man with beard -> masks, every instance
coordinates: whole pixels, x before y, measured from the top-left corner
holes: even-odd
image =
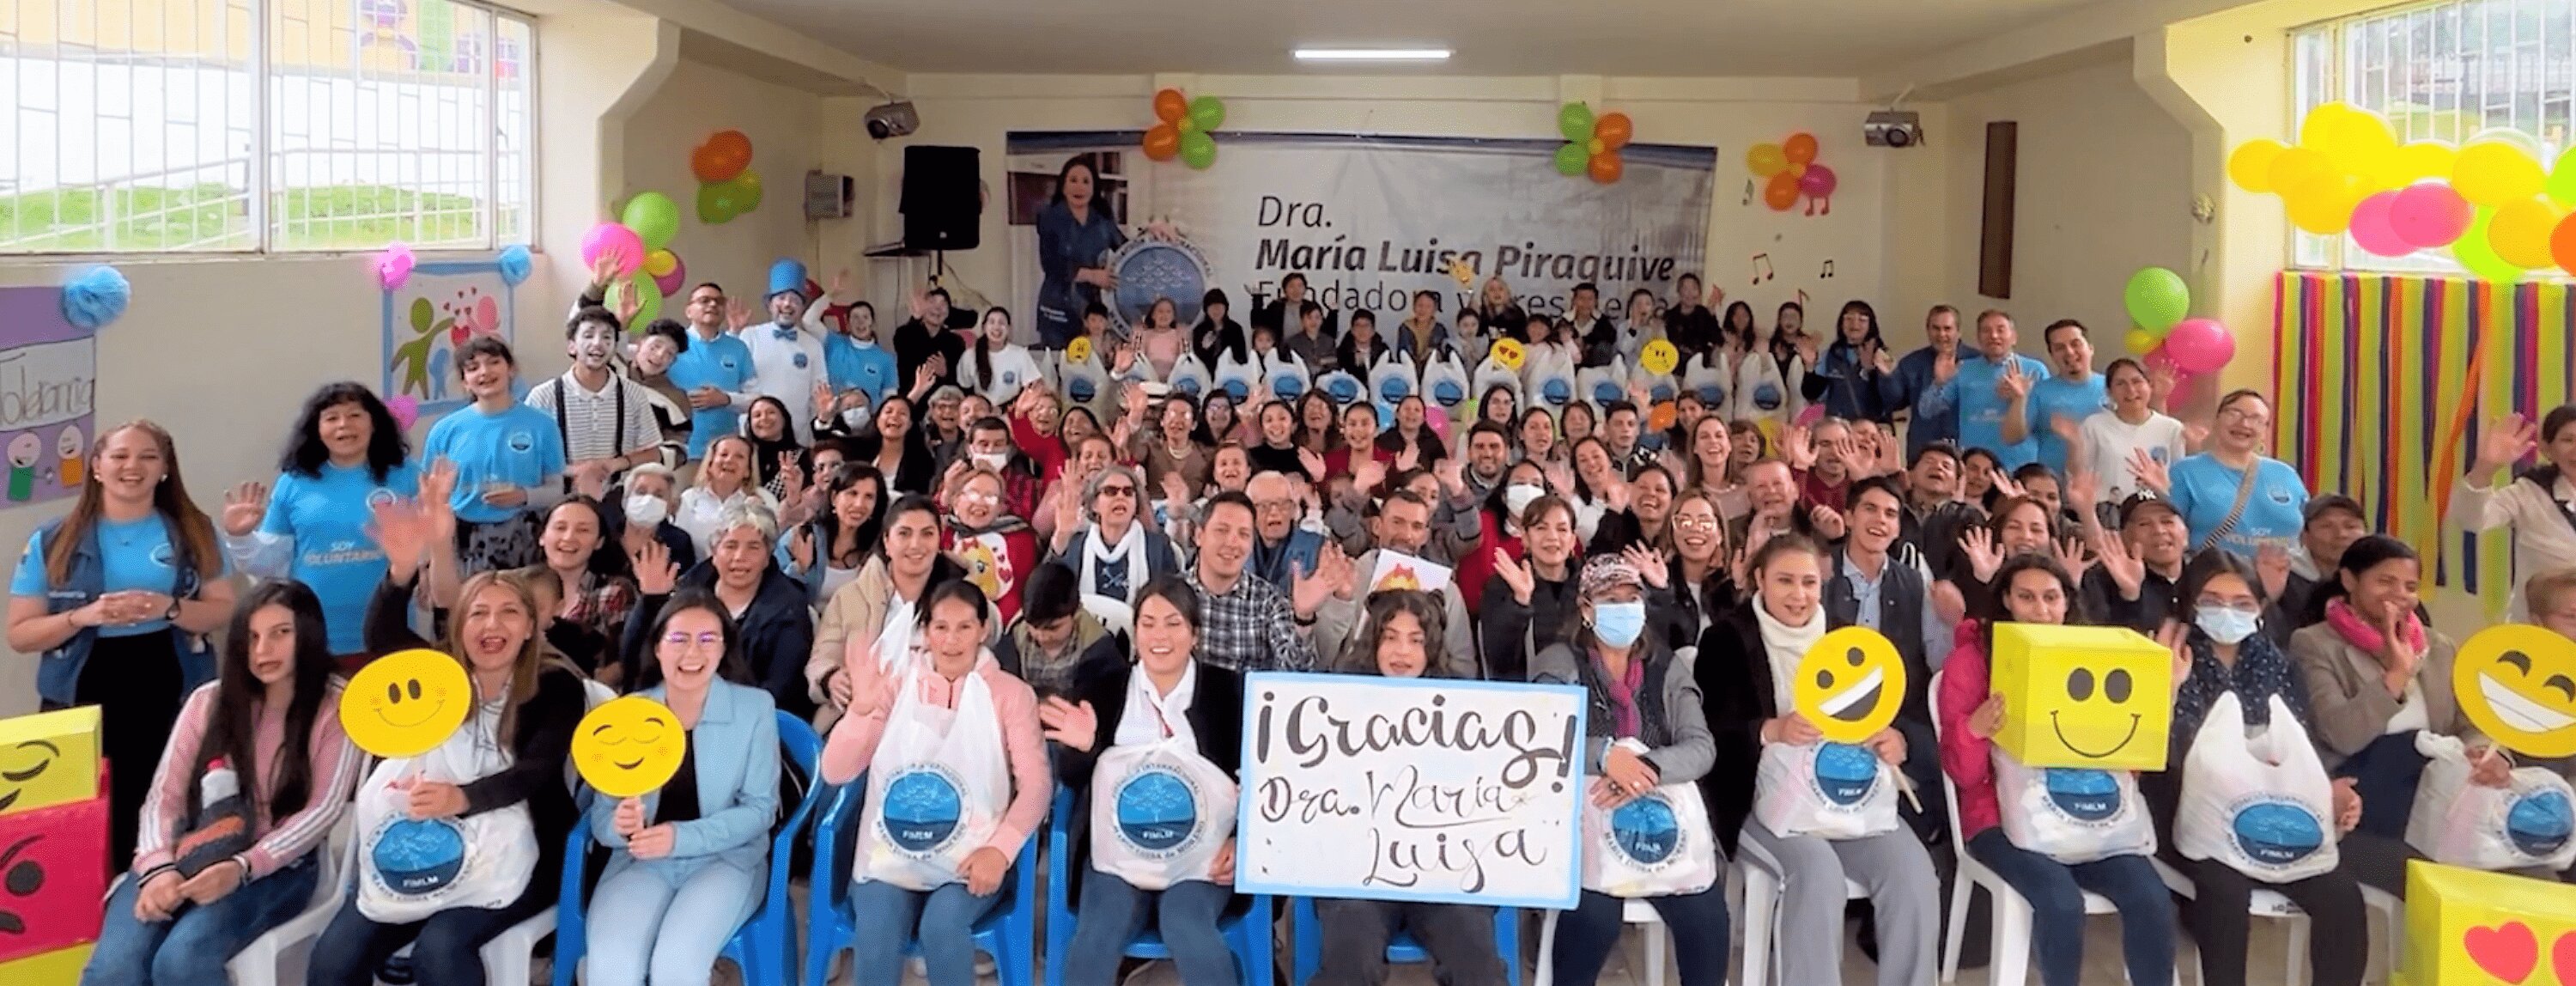
[[[1376,571],[1380,553],[1390,551],[1421,557],[1431,538],[1431,506],[1426,499],[1410,489],[1395,489],[1385,497],[1372,521],[1373,549],[1352,561],[1352,571],[1363,581]],[[1429,595],[1435,596],[1445,616],[1440,673],[1448,677],[1471,680],[1483,678],[1476,653],[1474,634],[1454,578]],[[1338,666],[1345,645],[1363,615],[1359,594],[1350,599],[1334,599],[1322,605],[1315,638],[1317,653],[1327,655],[1327,666]]]
[[[1466,497],[1477,504],[1483,504],[1495,487],[1501,485],[1511,464],[1509,436],[1505,426],[1491,421],[1479,421],[1469,432],[1466,447],[1466,468],[1462,483]]]
[[[617,374],[612,360],[620,341],[622,317],[592,303],[577,308],[566,323],[567,351],[573,366],[560,376],[539,383],[529,391],[525,404],[551,416],[570,463],[564,474],[565,489],[601,495],[614,479],[636,464],[660,461],[661,432],[654,416],[654,393],[642,384]]]
[[[2104,626],[2123,626],[2153,636],[2171,615],[2174,595],[2183,570],[2189,529],[2171,503],[2144,490],[2123,501],[2119,511],[2120,527],[2116,537],[2103,536],[2096,542],[2102,557],[2081,579],[2081,607],[2068,620]]]
[[[784,404],[798,444],[810,443],[817,410],[813,405],[813,395],[820,384],[828,394],[828,371],[824,343],[820,331],[804,328],[807,309],[805,267],[795,260],[779,260],[771,268],[767,301],[770,324],[745,326],[735,333],[752,354],[754,380],[747,386],[753,396],[770,396]]]

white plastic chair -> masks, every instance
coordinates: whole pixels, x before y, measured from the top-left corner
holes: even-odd
[[[535,947],[546,937],[554,932],[556,911],[552,906],[513,927],[484,945],[480,951],[490,986],[533,986],[531,972]]]
[[[287,949],[310,942],[320,934],[345,903],[347,876],[354,862],[353,817],[345,811],[322,845],[314,850],[320,869],[314,897],[307,909],[249,943],[228,962],[226,968],[234,986],[278,986],[279,964]]]
[[[2295,904],[2277,891],[2257,888],[2251,895],[2247,913],[2255,917],[2280,919],[2287,923],[2288,940],[2285,947],[2284,983],[2301,983],[2304,964],[2310,949],[2311,920]],[[2366,907],[2387,917],[2385,936],[2389,950],[2388,969],[2397,968],[2397,953],[2404,934],[2402,899],[2363,884],[2361,888]],[[2188,899],[2196,899],[2196,887],[2191,879],[2160,859],[2154,861],[2160,877],[2172,891]],[[2195,947],[2193,968],[2196,981],[2206,983],[2205,970]],[[2368,930],[2363,929],[2365,949]]]
[[[2367,909],[2379,912],[2384,920],[2383,930],[2385,967],[2378,966],[2377,962],[2383,953],[2373,952],[2373,962],[2365,969],[2365,981],[2394,982],[2395,971],[2401,967],[2406,930],[2403,898],[2365,883],[2360,887]]]
[[[1780,879],[1764,868],[1740,857],[1732,864],[1743,886],[1741,913],[1744,936],[1744,960],[1740,982],[1746,986],[1766,986],[1770,981],[1770,957],[1777,944],[1778,934],[1776,911],[1778,900],[1783,891]],[[1866,891],[1860,884],[1846,878],[1846,901],[1866,899]]]
[[[1641,982],[1658,986],[1665,983],[1665,941],[1667,932],[1660,915],[1648,901],[1641,899],[1624,900],[1622,918],[1623,924],[1647,926],[1644,936],[1645,977]],[[1552,986],[1552,953],[1557,922],[1562,912],[1548,909],[1543,921],[1533,986]]]

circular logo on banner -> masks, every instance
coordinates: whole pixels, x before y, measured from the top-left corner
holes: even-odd
[[[1156,767],[1140,771],[1127,778],[1114,792],[1117,831],[1122,842],[1155,858],[1167,857],[1187,848],[1193,842],[1198,823],[1197,792],[1189,781],[1172,770]]]
[[[1672,805],[1662,794],[1651,792],[1640,796],[1612,811],[1609,820],[1613,844],[1632,862],[1643,867],[1656,867],[1679,855],[1682,831]]]
[[[2571,812],[2570,800],[2561,792],[2550,789],[2517,799],[2508,810],[2506,821],[2507,836],[2517,849],[2528,855],[2538,857],[2551,855],[2561,849],[2576,832],[2576,812]]]
[[[1498,340],[1492,344],[1489,355],[1498,364],[1506,369],[1517,371],[1523,366],[1526,356],[1523,346],[1519,341],[1507,338]]]
[[[962,832],[962,791],[955,777],[937,764],[925,764],[906,769],[887,783],[881,824],[887,837],[899,850],[926,857],[943,849]]]
[[[1865,747],[1829,741],[1818,745],[1815,757],[1814,772],[1819,793],[1830,803],[1842,806],[1857,805],[1869,795],[1878,775],[1878,758]]]
[[[1866,627],[1852,626],[1830,632],[1807,650],[1796,669],[1792,685],[1793,707],[1831,741],[1850,744],[1863,743],[1892,724],[1909,686],[1906,668],[1889,639]]]
[[[2274,866],[2286,866],[2317,852],[2325,843],[2326,835],[2318,819],[2303,807],[2290,803],[2266,800],[2238,809],[2234,815],[2232,829],[2237,846],[2244,855],[2257,862]]]
[[[2122,807],[2121,792],[2111,774],[2100,769],[2082,768],[2045,768],[2043,772],[2045,789],[2050,803],[2068,816],[2079,821],[2096,822],[2107,820],[2118,814]]]
[[[2506,623],[2480,631],[2459,646],[2454,658],[2452,686],[2464,716],[2484,734],[2509,750],[2529,756],[2551,758],[2576,756],[2576,643],[2542,627]]]
[[[1089,337],[1081,336],[1070,341],[1064,348],[1063,357],[1065,361],[1077,363],[1089,361],[1092,355],[1093,345]]]
[[[1202,315],[1200,303],[1214,274],[1203,255],[1188,243],[1138,237],[1130,240],[1108,256],[1103,265],[1115,276],[1117,286],[1110,312],[1122,331],[1141,325],[1156,300],[1167,298],[1174,303],[1177,325],[1194,325]]]
[[[1670,374],[1678,363],[1679,355],[1676,347],[1669,340],[1657,339],[1647,343],[1643,348],[1640,355],[1640,365],[1651,374]]]
[[[403,895],[426,895],[450,885],[463,872],[466,843],[456,823],[446,819],[413,820],[404,817],[381,828],[370,851],[370,859],[382,887]]]

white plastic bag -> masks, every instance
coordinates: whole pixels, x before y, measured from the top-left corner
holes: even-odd
[[[1283,352],[1268,357],[1263,382],[1276,398],[1292,402],[1304,394],[1311,384],[1311,374],[1303,359],[1293,353]]]
[[[2506,787],[2488,787],[2469,782],[2472,766],[2461,740],[2428,732],[2418,732],[2415,746],[2427,758],[2409,816],[2405,840],[2435,862],[2488,871],[2537,867],[2559,870],[2576,861],[2576,839],[2569,838],[2576,827],[2576,794],[2565,779],[2545,768],[2525,767],[2512,770]]]
[[[1204,396],[1213,385],[1213,376],[1211,372],[1194,352],[1185,351],[1174,363],[1167,381],[1174,391],[1195,400]]]
[[[2157,845],[2154,829],[2132,773],[2117,770],[2024,767],[1998,746],[1992,752],[2002,827],[2012,845],[2071,865],[2126,854],[2153,855]]]
[[[1590,401],[1598,408],[1605,407],[1611,403],[1628,399],[1629,371],[1624,361],[1614,357],[1608,364],[1579,370],[1576,379],[1576,391],[1580,398]]]
[[[1527,346],[1522,372],[1526,394],[1535,403],[1553,410],[1560,409],[1578,399],[1574,357],[1559,347],[1548,345]]]
[[[1783,836],[1809,835],[1831,840],[1853,839],[1895,831],[1899,823],[1897,782],[1893,769],[1864,746],[1827,742],[1799,745],[1776,743],[1764,745],[1758,769],[1753,813],[1766,829]]]
[[[510,765],[510,757],[494,739],[499,716],[480,712],[439,747],[417,758],[385,760],[366,779],[355,798],[356,830],[361,836],[357,906],[368,920],[391,924],[417,922],[449,908],[500,908],[517,900],[526,890],[538,860],[539,848],[527,806],[520,804],[461,818],[414,820],[408,816],[409,790],[394,788],[396,781],[425,780],[462,784],[494,774]]]
[[[1263,381],[1267,371],[1266,362],[1261,354],[1247,352],[1240,360],[1232,352],[1221,352],[1214,370],[1214,386],[1227,393],[1238,404],[1244,401]]]
[[[1414,362],[1399,349],[1391,349],[1371,367],[1368,376],[1369,394],[1377,402],[1391,408],[1407,397],[1418,393],[1420,374]]]
[[[2277,695],[2270,698],[2270,724],[2259,736],[2248,738],[2239,698],[2230,690],[2212,703],[2183,765],[2180,797],[2172,829],[2177,849],[2186,859],[2214,859],[2261,883],[2285,884],[2332,872],[2338,861],[2331,782],[2315,749],[2286,703]]]
[[[1336,370],[1316,377],[1313,385],[1337,405],[1346,405],[1362,400],[1366,395],[1366,385],[1352,374],[1342,370]]]
[[[1096,351],[1081,360],[1060,359],[1058,375],[1063,394],[1071,403],[1089,408],[1096,414],[1106,407],[1110,390],[1110,379],[1100,359],[1100,354]]]
[[[1233,830],[1239,788],[1230,777],[1195,751],[1192,741],[1178,736],[1152,743],[1112,746],[1096,759],[1090,806],[1091,866],[1140,890],[1159,891],[1181,881],[1207,880],[1214,859]]]
[[[993,699],[980,672],[964,676],[953,711],[928,705],[919,699],[919,679],[926,662],[914,662],[904,669],[885,730],[868,769],[869,783],[853,870],[855,879],[881,881],[910,890],[927,891],[958,880],[966,857],[989,842],[1011,797],[1009,767]]]
[[[1457,411],[1472,397],[1466,365],[1454,348],[1445,342],[1439,344],[1421,368],[1421,391],[1428,401],[1458,417],[1463,417]]]
[[[1731,416],[1732,373],[1726,365],[1726,359],[1721,351],[1689,356],[1684,362],[1681,373],[1681,386],[1696,394],[1712,415]]]
[[[1714,886],[1718,878],[1718,851],[1712,828],[1696,783],[1664,784],[1614,809],[1599,808],[1589,798],[1587,781],[1581,822],[1584,847],[1580,868],[1583,888],[1623,899],[1695,894]],[[1644,748],[1633,740],[1621,742],[1641,754]]]

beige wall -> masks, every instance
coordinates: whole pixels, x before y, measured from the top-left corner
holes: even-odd
[[[736,296],[756,302],[762,295],[770,265],[786,256],[812,263],[814,232],[801,210],[804,173],[816,166],[822,101],[819,96],[683,58],[625,124],[625,182],[618,201],[644,190],[661,191],[681,205],[682,220],[670,248],[687,263],[690,283],[715,280]],[[757,209],[716,226],[700,222],[695,205],[698,182],[690,170],[690,152],[716,131],[738,129],[750,138],[754,151],[750,168],[764,179],[763,200]],[[666,300],[665,315],[679,317],[677,299]],[[814,271],[817,282],[829,281],[828,271]]]

